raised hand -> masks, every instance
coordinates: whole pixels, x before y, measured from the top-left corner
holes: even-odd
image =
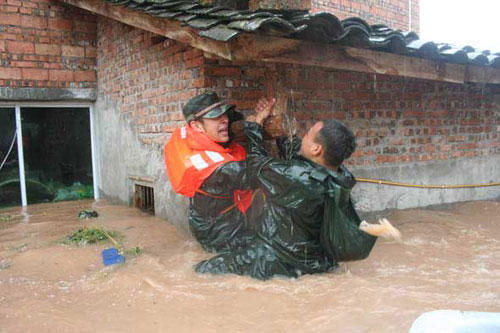
[[[255,108],[255,122],[260,123],[258,124],[263,125],[264,121],[268,118],[271,113],[271,111],[276,101],[277,100],[273,98],[273,99],[269,101],[265,98],[264,99],[263,97],[259,99]]]

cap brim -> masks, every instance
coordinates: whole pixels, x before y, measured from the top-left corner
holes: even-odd
[[[235,105],[225,105],[225,104],[211,110],[200,118],[211,119],[216,118],[231,110],[235,108]]]

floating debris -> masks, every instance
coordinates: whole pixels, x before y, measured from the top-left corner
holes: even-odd
[[[16,252],[23,252],[27,250],[28,244],[28,243],[24,242],[26,243],[21,243],[21,244],[14,247],[13,250]]]
[[[123,255],[121,255],[117,248],[111,247],[113,248],[108,248],[102,251],[102,257],[104,266],[108,266],[120,263],[124,263],[125,259]]]
[[[97,218],[98,217],[98,213],[96,211],[84,210],[85,211],[81,211],[78,216],[80,218],[78,219],[82,219]]]
[[[68,238],[64,243],[76,244],[81,245],[94,244],[109,239],[108,234],[115,238],[120,236],[116,231],[106,231],[101,228],[82,228],[84,229],[79,229],[70,236]]]
[[[0,222],[8,222],[12,220],[13,218],[13,216],[9,214],[3,213],[4,214],[0,214]]]
[[[132,247],[134,248],[130,248],[124,251],[124,255],[127,257],[136,257],[142,254],[144,251],[142,248],[138,247]]]
[[[9,268],[11,266],[11,262],[8,260],[4,260],[0,261],[0,270],[3,270]]]

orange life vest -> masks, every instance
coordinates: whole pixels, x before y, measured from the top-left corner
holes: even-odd
[[[196,192],[206,194],[199,189],[203,182],[207,178],[221,165],[233,161],[243,161],[246,157],[246,150],[240,145],[234,142],[232,142],[227,149],[215,142],[203,133],[196,132],[188,125],[174,131],[171,138],[165,146],[164,152],[167,171],[170,182],[175,192],[188,197],[193,197]],[[235,200],[235,203],[238,208],[239,202]],[[241,195],[241,191],[237,193]]]

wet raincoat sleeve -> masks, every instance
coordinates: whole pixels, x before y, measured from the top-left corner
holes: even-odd
[[[220,252],[236,248],[248,243],[253,238],[253,232],[248,228],[247,217],[239,210],[234,205],[233,196],[235,190],[243,190],[247,189],[248,183],[245,170],[245,161],[224,163],[209,177],[205,180],[201,186],[201,190],[207,194],[196,193],[194,197],[190,199],[190,204],[188,217],[190,229],[192,233],[205,250],[212,252]]]
[[[311,183],[308,171],[308,165],[299,159],[298,150],[300,148],[300,140],[296,140],[292,145],[283,144],[281,148],[283,153],[287,154],[287,149],[292,148],[292,152],[297,158],[287,160],[276,158],[269,156],[264,146],[263,129],[260,125],[254,122],[245,122],[245,132],[248,141],[247,154],[247,172],[250,179],[258,179],[261,189],[268,195],[273,195],[272,200],[289,208],[296,208],[301,200],[296,201],[296,198],[306,196],[319,197],[321,192],[309,186]],[[281,194],[291,192],[296,190],[297,196],[284,196]]]
[[[350,192],[355,183],[354,177],[350,173],[345,167],[341,166],[338,173],[331,175],[328,181],[328,189],[325,202],[323,222],[321,228],[320,239],[322,247],[329,257],[339,261],[349,261],[365,259],[370,253],[376,241],[376,237],[371,236],[360,229],[359,225],[361,221],[354,208],[352,201]],[[346,186],[351,180],[352,185]]]

